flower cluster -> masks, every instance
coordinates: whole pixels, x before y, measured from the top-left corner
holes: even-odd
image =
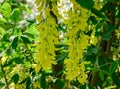
[[[89,64],[89,63],[82,60],[83,56],[83,54],[85,51],[85,50],[89,44],[90,37],[89,36],[84,34],[85,28],[88,25],[86,24],[87,18],[87,12],[89,11],[83,8],[78,5],[76,5],[77,3],[73,0],[71,0],[72,4],[73,4],[73,8],[71,8],[68,12],[69,19],[68,20],[66,23],[67,25],[67,32],[66,37],[68,37],[68,41],[65,43],[69,46],[68,53],[69,51],[68,57],[64,62],[66,70],[65,72],[66,78],[67,79],[70,81],[74,80],[75,79],[76,79],[80,82],[78,83],[84,84],[86,82],[87,78],[87,72],[85,68],[85,64]]]
[[[38,24],[37,28],[39,31],[40,36],[38,40],[39,41],[38,45],[36,49],[37,49],[37,52],[35,56],[36,62],[37,62],[36,71],[40,71],[38,70],[42,68],[45,70],[51,69],[52,65],[52,64],[56,64],[55,59],[55,51],[57,50],[55,46],[57,44],[59,44],[59,32],[57,30],[57,26],[56,19],[55,17],[51,15],[51,10],[53,10],[49,7],[50,6],[46,4],[48,3],[44,1],[38,2],[41,0],[36,0],[37,5],[39,6],[38,9],[39,10],[41,11],[38,11],[42,13],[39,16],[38,14],[38,19],[37,19],[39,23],[39,26]],[[40,9],[42,6],[44,10],[42,10]],[[38,5],[41,4],[41,6]]]
[[[87,24],[86,22],[88,18],[87,16],[88,10],[83,8],[78,5],[75,5],[78,3],[74,0],[71,0],[71,2],[69,2],[69,6],[67,10],[66,9],[64,14],[67,16],[58,15],[62,13],[59,12],[60,7],[59,5],[61,5],[59,1],[58,5],[58,6],[51,1],[53,0],[49,0],[53,3],[51,5],[47,5],[48,1],[47,3],[46,0],[42,1],[43,0],[36,0],[36,1],[38,8],[38,9],[41,13],[38,17],[37,19],[39,23],[39,24],[37,27],[39,31],[40,34],[39,43],[36,49],[37,49],[37,52],[35,56],[37,64],[36,69],[36,71],[40,71],[38,70],[42,68],[45,70],[50,69],[52,64],[56,64],[55,59],[56,53],[55,55],[55,50],[58,50],[55,48],[55,44],[59,44],[59,40],[58,42],[59,37],[59,33],[56,28],[58,24],[56,23],[56,19],[52,16],[50,12],[52,11],[57,18],[57,19],[61,20],[62,18],[63,22],[62,23],[66,24],[66,33],[65,37],[69,39],[64,43],[69,46],[68,50],[67,50],[69,54],[68,53],[68,57],[64,60],[65,67],[65,71],[66,79],[70,81],[77,79],[79,82],[80,83],[84,84],[86,82],[87,78],[87,72],[85,68],[85,65],[90,63],[83,61],[82,58],[83,58],[83,54],[88,45],[89,45],[90,37],[84,33],[86,28]],[[48,7],[52,5],[53,5],[52,8],[50,8]]]

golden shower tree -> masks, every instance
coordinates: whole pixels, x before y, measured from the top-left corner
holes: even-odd
[[[32,12],[28,6],[26,6],[27,2],[24,0],[4,0],[0,5],[0,16],[1,14],[0,21],[0,88],[11,89],[90,89],[102,89],[119,88],[120,76],[119,74],[120,70],[120,32],[120,0],[36,0],[35,4],[38,11],[33,13],[37,13],[37,17],[33,18],[34,19],[24,17],[27,15],[29,16]]]

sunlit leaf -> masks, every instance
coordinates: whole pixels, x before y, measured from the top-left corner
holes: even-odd
[[[4,17],[10,17],[12,9],[11,10],[11,5],[8,3],[3,3],[1,7],[0,13],[1,11]]]
[[[25,62],[24,65],[26,68],[31,68],[31,63],[29,62]]]
[[[7,23],[7,20],[4,18],[0,18],[0,22],[3,23]]]

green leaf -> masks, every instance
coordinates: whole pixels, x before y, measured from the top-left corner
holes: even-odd
[[[117,59],[117,63],[119,64],[120,67],[120,59],[118,61]]]
[[[19,80],[19,75],[18,74],[14,74],[12,78],[10,79],[13,80],[15,84],[17,84]]]
[[[109,72],[112,73],[114,73],[117,67],[118,67],[118,63],[116,62],[112,62],[109,68]]]
[[[102,71],[103,73],[108,75],[109,73],[109,71],[103,70]]]
[[[36,24],[34,23],[35,24],[31,24],[28,29],[28,32],[35,35],[39,32],[38,31],[36,28]]]
[[[112,63],[113,61],[112,59],[102,55],[102,56],[97,57],[100,58],[98,59],[98,64],[99,64],[99,66],[101,66],[100,69],[104,70],[104,71],[110,71],[108,70],[109,68],[108,64],[106,64],[106,63]],[[105,63],[106,65],[104,65]],[[104,66],[103,66],[104,65]]]
[[[29,76],[26,81],[26,89],[30,89],[31,81]]]
[[[16,57],[12,60],[16,63],[19,64],[23,64],[23,59],[19,58],[20,57]]]
[[[86,89],[86,85],[82,85],[78,88],[81,89]]]
[[[22,80],[19,84],[24,84],[27,80],[29,78],[26,78]]]
[[[31,68],[31,63],[29,62],[25,62],[24,65],[26,68]]]
[[[81,6],[89,10],[89,9],[93,8],[94,5],[94,1],[92,0],[76,0]]]
[[[15,24],[7,23],[4,24],[0,23],[0,27],[6,30],[10,30],[8,29],[13,28],[15,27]]]
[[[5,67],[8,66],[12,65],[13,61],[14,62],[17,64],[23,64],[23,60],[21,58],[17,57],[13,58],[12,58],[5,62],[3,66]]]
[[[0,28],[0,34],[3,36],[5,33],[5,29],[1,27]]]
[[[94,86],[90,85],[88,85],[88,89],[95,89]]]
[[[102,36],[104,40],[108,40],[112,37],[111,34],[107,33],[109,34],[106,34]]]
[[[108,40],[112,37],[111,34],[116,28],[116,26],[115,25],[111,25],[107,28],[106,33],[104,33],[102,37],[104,40]]]
[[[0,88],[2,89],[2,88],[5,84],[4,83],[0,81]]]
[[[104,74],[102,70],[99,72],[99,75],[102,81],[104,80]]]
[[[32,43],[31,42],[27,36],[25,35],[21,35],[21,39],[22,39],[24,43],[28,44]]]
[[[90,21],[95,25],[96,25],[98,21],[97,20],[94,16],[91,16],[89,17],[87,22],[91,22]]]
[[[100,20],[97,24],[95,28],[96,32],[95,30],[95,36],[97,37],[102,36],[102,32],[103,34],[101,27],[105,25],[102,23],[106,22],[104,20]]]
[[[57,55],[57,62],[61,62],[65,60],[64,59],[68,56],[68,53],[67,52],[63,52],[59,55]]]
[[[116,13],[116,18],[120,18],[120,10],[117,10]]]
[[[7,20],[4,18],[0,18],[0,23],[7,23]]]
[[[10,66],[13,62],[14,60],[13,59],[9,59],[9,61],[6,61],[3,66],[3,67]]]
[[[118,0],[105,0],[108,2],[113,2]]]
[[[21,14],[20,9],[19,8],[15,8],[13,11],[13,13],[11,17],[14,22],[17,22]]]
[[[112,79],[113,81],[117,86],[118,87],[120,88],[120,82],[119,75],[118,75],[114,73],[112,75]]]
[[[2,40],[6,42],[10,42],[9,37],[9,33],[5,33],[3,36]]]
[[[26,33],[28,32],[24,33],[24,35],[28,36],[28,37],[33,39],[34,37],[35,39],[35,35],[31,33]]]
[[[16,48],[18,44],[18,36],[14,37],[14,38],[11,45],[13,49],[17,49]]]
[[[47,89],[47,85],[45,76],[41,76],[40,80],[40,84],[42,89]]]
[[[111,2],[108,2],[102,7],[100,11],[104,12],[108,11],[110,13],[115,14],[116,12],[116,8],[112,2],[111,3],[112,0],[109,1]]]
[[[22,9],[26,12],[30,14],[33,12],[25,5],[23,4],[20,4]]]
[[[95,72],[99,72],[99,68],[93,68],[92,71]]]
[[[1,7],[0,11],[4,17],[10,17],[12,9],[11,10],[11,5],[8,3],[3,3]]]
[[[64,85],[65,85],[64,82],[59,79],[56,80],[57,89],[63,89]]]
[[[98,10],[94,8],[92,8],[91,11],[92,13],[101,18],[105,18],[107,17]]]

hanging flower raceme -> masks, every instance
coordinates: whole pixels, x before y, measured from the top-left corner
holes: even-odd
[[[37,4],[39,7],[38,10],[42,10],[40,11],[41,13],[42,14],[38,15],[38,19],[37,19],[39,23],[39,25],[37,27],[38,31],[39,29],[40,36],[38,41],[38,45],[36,49],[37,53],[36,52],[35,57],[37,64],[36,68],[35,66],[36,71],[39,71],[42,67],[44,71],[45,70],[51,69],[52,65],[52,64],[56,64],[55,59],[55,51],[58,49],[54,46],[57,44],[59,44],[59,40],[58,42],[59,37],[59,33],[56,28],[57,28],[56,18],[51,15],[51,10],[53,10],[49,7],[50,6],[46,4],[48,3],[44,1],[38,2],[41,0],[36,0]],[[41,9],[39,8],[43,7],[45,8]],[[42,5],[40,6],[38,5]]]
[[[66,44],[69,46],[68,51],[68,56],[64,61],[65,67],[65,71],[66,79],[70,81],[77,79],[79,82],[80,83],[84,84],[86,82],[87,78],[87,72],[85,66],[86,64],[90,64],[82,59],[83,58],[83,54],[85,51],[85,50],[89,44],[90,37],[84,33],[85,29],[85,28],[87,25],[86,20],[87,22],[87,14],[88,10],[85,9],[80,7],[79,5],[75,5],[77,4],[75,0],[71,0],[70,8],[68,9],[69,10],[64,12],[65,16],[62,16],[61,14],[61,19],[64,21],[62,23],[66,24],[66,38],[68,38],[68,39],[65,44]],[[36,0],[39,12],[40,10],[41,12],[37,19],[39,23],[38,27],[37,27],[40,33],[39,43],[36,49],[37,49],[37,52],[35,56],[37,64],[35,68],[37,72],[38,71],[42,68],[45,70],[50,69],[52,64],[56,64],[55,59],[56,53],[55,55],[55,50],[58,50],[55,48],[55,44],[60,44],[58,40],[59,38],[59,34],[56,28],[57,28],[56,18],[59,20],[60,16],[59,13],[57,9],[58,8],[54,1],[55,0],[47,0],[53,3],[46,2],[48,1],[46,0]],[[57,17],[55,18],[53,15],[53,14]],[[60,1],[58,2],[60,3]],[[60,5],[62,4],[58,4]],[[48,4],[50,5],[47,5]]]
[[[87,72],[85,66],[87,64],[89,64],[89,62],[86,62],[82,60],[83,56],[83,54],[85,51],[85,50],[89,44],[90,37],[89,36],[84,34],[85,28],[88,25],[86,24],[87,18],[87,12],[88,12],[87,10],[83,8],[78,5],[76,5],[77,3],[73,0],[71,0],[73,5],[73,9],[72,7],[68,12],[69,19],[66,24],[67,24],[67,32],[66,36],[68,39],[67,43],[65,43],[69,46],[68,53],[69,51],[68,57],[64,62],[66,70],[65,71],[66,79],[70,81],[75,80],[73,79],[77,79],[80,82],[78,83],[84,84],[87,80]],[[79,7],[76,7],[77,6]]]
[[[70,81],[75,80],[73,79],[77,78],[78,81],[80,81],[78,82],[84,84],[86,82],[87,78],[87,72],[85,68],[85,64],[89,64],[89,62],[86,62],[82,60],[83,56],[84,51],[85,53],[85,49],[89,44],[88,45],[89,37],[83,34],[82,33],[81,38],[76,40],[76,39],[77,38],[72,35],[71,39],[70,37],[68,41],[69,48],[68,53],[69,51],[68,57],[64,62],[64,63],[66,66],[66,72],[65,70],[66,79],[68,79]],[[74,35],[76,35],[75,33]]]

